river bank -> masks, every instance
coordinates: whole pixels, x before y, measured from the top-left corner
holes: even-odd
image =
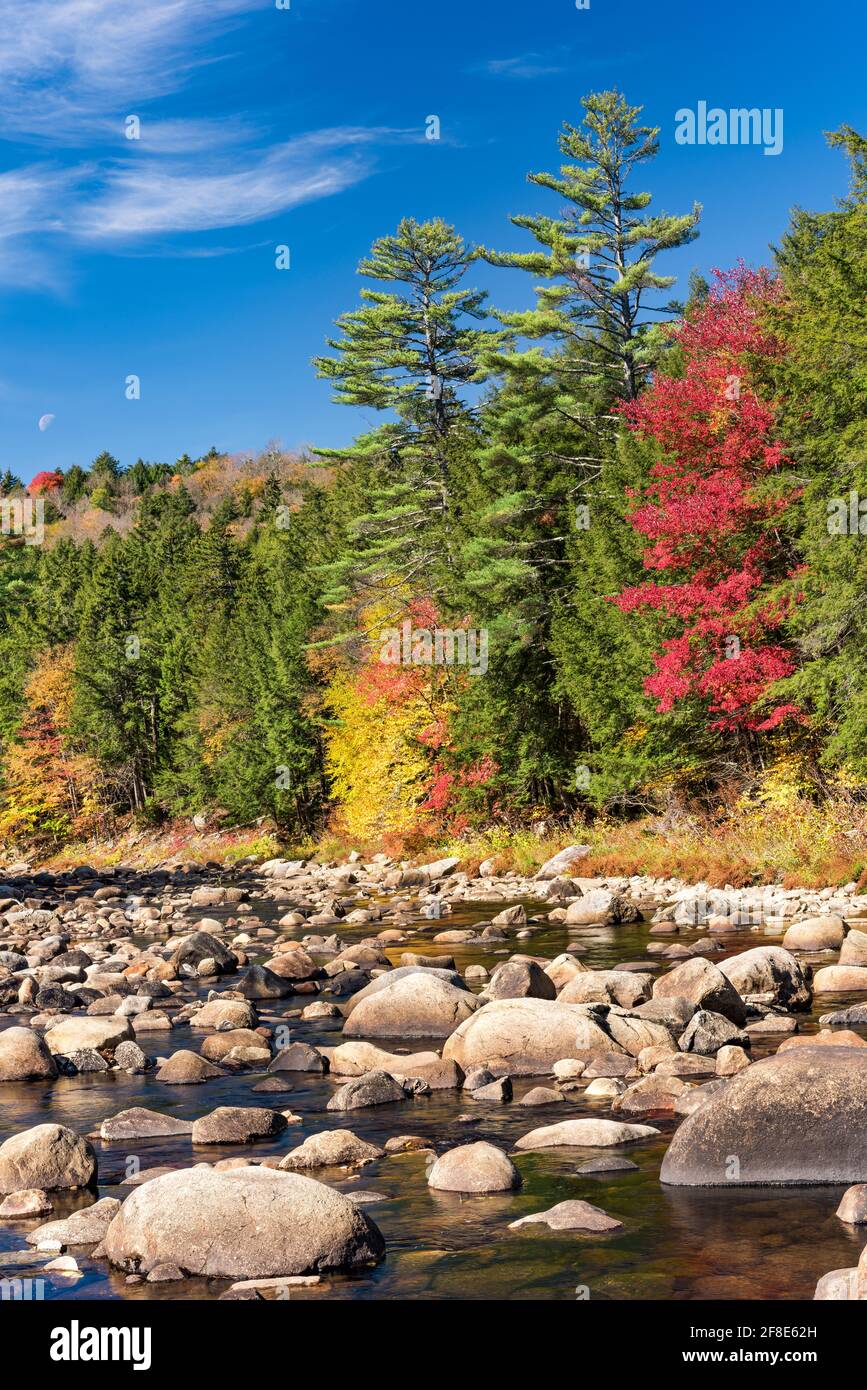
[[[46,1297],[200,1298],[286,1295],[305,1298],[809,1298],[826,1272],[857,1267],[867,1226],[835,1215],[849,1186],[867,1180],[865,1064],[867,1037],[867,907],[854,885],[721,891],[668,879],[582,876],[588,854],[579,847],[536,875],[462,872],[454,856],[422,867],[380,856],[329,866],[285,859],[207,868],[191,862],[157,869],[82,866],[60,873],[7,867],[0,896],[0,1189],[45,1193],[25,1220],[0,1207],[0,1276],[43,1281]],[[245,1245],[245,1211],[268,1197],[267,1240]],[[688,1131],[698,1109],[715,1152]],[[233,1237],[214,1239],[216,1212]],[[51,1155],[58,1142],[67,1147],[59,1173]],[[803,1146],[806,1104],[811,1115],[810,1148]],[[533,1218],[556,1207],[554,1228]],[[285,1282],[237,1290],[247,1279]]]

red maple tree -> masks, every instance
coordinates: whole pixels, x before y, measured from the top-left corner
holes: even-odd
[[[703,303],[670,331],[683,356],[684,377],[656,376],[645,395],[623,407],[629,428],[658,444],[662,457],[653,466],[641,496],[632,496],[631,525],[650,542],[643,553],[644,568],[666,574],[665,582],[651,581],[626,589],[613,600],[625,612],[648,608],[676,621],[681,631],[662,642],[646,685],[663,713],[690,697],[705,700],[713,729],[768,731],[799,711],[790,703],[770,704],[765,698],[771,684],[794,671],[794,655],[779,632],[793,597],[778,585],[793,574],[777,523],[794,496],[761,486],[788,463],[775,432],[773,404],[760,398],[750,381],[750,360],[780,355],[783,346],[763,327],[762,311],[782,294],[780,283],[765,270],[754,272],[741,266],[731,273],[715,272],[716,283]]]

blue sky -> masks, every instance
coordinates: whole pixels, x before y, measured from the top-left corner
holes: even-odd
[[[357,260],[404,215],[446,217],[471,241],[508,249],[530,249],[529,236],[510,225],[509,214],[557,207],[554,195],[526,185],[526,172],[557,167],[556,135],[562,120],[579,121],[582,93],[615,85],[661,129],[661,153],[644,180],[658,209],[675,212],[703,203],[701,238],[667,260],[684,291],[690,270],[766,260],[794,205],[825,209],[846,192],[845,161],[826,147],[821,132],[845,122],[867,131],[866,21],[861,0],[843,0],[826,10],[809,0],[655,0],[592,0],[586,11],[565,0],[297,0],[285,11],[272,0],[0,0],[0,463],[27,479],[40,469],[86,464],[105,447],[122,459],[172,460],[184,452],[257,450],[269,443],[340,445],[372,421],[369,413],[335,405],[310,366],[336,316],[357,302]],[[754,146],[676,145],[675,112],[699,103],[784,109],[784,147],[775,158]],[[529,306],[532,281],[520,273],[480,266],[475,278],[503,308]],[[127,401],[123,384],[130,373],[141,379],[141,399]],[[275,246],[290,246],[291,270],[275,270]],[[440,116],[441,140],[425,139],[426,117]],[[127,117],[140,119],[140,140],[126,139]]]

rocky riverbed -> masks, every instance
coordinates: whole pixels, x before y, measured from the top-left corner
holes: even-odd
[[[328,867],[300,861],[77,870],[55,875],[22,863],[0,870],[0,1281],[5,1296],[160,1298],[848,1298],[867,1297],[867,903],[852,884],[838,890],[720,889],[645,878],[606,880],[582,876],[584,847],[572,846],[531,879],[481,870],[471,879],[451,859],[417,867],[376,857]]]

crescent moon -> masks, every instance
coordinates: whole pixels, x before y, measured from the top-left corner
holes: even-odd
[[[38,428],[41,432],[45,432],[56,418],[53,413],[48,413],[41,416],[38,422]]]

